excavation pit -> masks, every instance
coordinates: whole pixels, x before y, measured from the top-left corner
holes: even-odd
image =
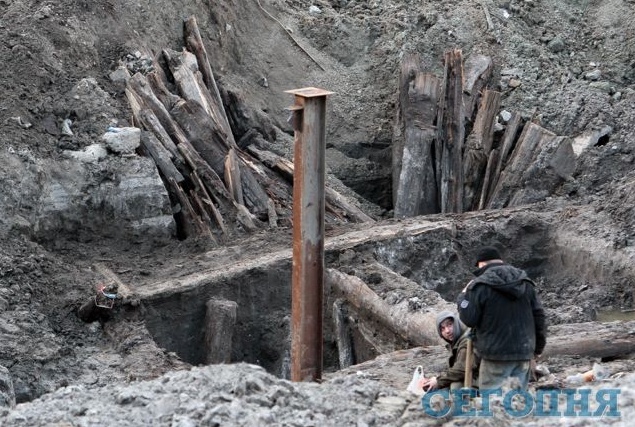
[[[495,245],[501,248],[505,258],[515,265],[526,270],[535,281],[546,309],[549,325],[595,321],[595,314],[604,307],[632,308],[633,278],[626,262],[629,258],[611,257],[610,251],[589,250],[588,243],[571,234],[558,230],[536,217],[527,218],[499,215],[488,217],[488,221],[477,221],[468,230],[455,220],[394,222],[353,231],[328,238],[325,244],[325,266],[360,278],[387,304],[408,303],[411,310],[426,310],[426,295],[437,292],[445,301],[453,304],[458,293],[472,276],[474,254],[481,245]],[[185,361],[194,365],[207,364],[209,348],[206,344],[207,304],[210,300],[236,302],[236,314],[231,340],[230,362],[246,362],[258,364],[277,376],[288,378],[290,366],[291,284],[291,249],[264,248],[259,254],[252,254],[247,262],[223,261],[221,257],[209,252],[210,268],[188,276],[143,287],[140,292],[146,311],[146,324],[158,345],[177,354]],[[397,334],[371,313],[346,305],[342,316],[349,324],[354,355],[351,363],[361,363],[383,353],[414,346],[412,342]],[[334,307],[342,302],[325,282],[324,315],[324,371],[337,370],[341,367],[334,323]]]

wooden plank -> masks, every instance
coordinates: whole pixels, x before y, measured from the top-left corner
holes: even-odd
[[[465,210],[473,210],[477,209],[480,199],[480,195],[484,178],[485,170],[493,142],[494,126],[499,109],[501,96],[500,92],[485,90],[481,99],[481,104],[479,108],[473,128],[466,140],[463,162],[463,175],[464,179],[463,198],[463,206]]]
[[[144,75],[137,73],[130,78],[127,83],[127,88],[141,100],[142,105],[147,106],[155,115],[165,130],[177,145],[188,140],[176,122],[172,119],[171,115],[154,93],[151,86]]]
[[[420,56],[416,54],[406,54],[402,61],[399,81],[398,98],[399,101],[398,108],[395,109],[396,113],[393,126],[392,149],[392,199],[394,204],[397,199],[397,192],[399,185],[399,179],[401,172],[405,140],[404,137],[405,123],[402,116],[402,105],[407,104],[408,91],[411,83],[419,72],[423,72]]]
[[[203,81],[210,92],[214,102],[217,106],[222,119],[220,123],[228,137],[232,146],[236,145],[223,104],[209,59],[208,55],[201,37],[196,18],[193,15],[184,21],[184,35],[186,44],[188,48],[196,57],[198,65]]]
[[[515,112],[512,116],[508,123],[503,136],[499,155],[495,170],[493,171],[490,179],[490,183],[487,196],[483,208],[487,208],[500,178],[501,173],[507,162],[508,158],[514,147],[517,133],[522,121],[522,118],[520,114]]]
[[[464,113],[467,121],[471,121],[473,117],[473,113],[480,100],[482,91],[487,85],[492,76],[493,64],[491,57],[479,54],[473,54],[466,59],[464,67],[465,71],[464,76],[464,105],[465,109]]]
[[[204,343],[206,359],[205,360],[207,364],[230,363],[233,337],[233,333],[235,328],[237,313],[237,303],[233,301],[212,299],[206,303],[205,334]]]
[[[237,157],[234,149],[232,147],[229,151],[225,159],[225,182],[230,193],[236,202],[244,206],[244,201],[241,182],[241,175]]]
[[[141,136],[141,145],[147,150],[164,177],[169,178],[173,178],[175,182],[180,183],[186,179],[183,176],[178,170],[170,158],[170,153],[158,140],[152,132],[143,132]]]
[[[515,191],[519,189],[519,185],[523,179],[523,175],[534,159],[541,146],[551,140],[558,137],[555,134],[531,122],[527,122],[521,138],[517,144],[517,149],[514,153],[510,164],[505,168],[493,193],[490,203],[490,208],[499,209],[508,206],[509,202]]]
[[[444,57],[445,67],[442,87],[444,96],[443,107],[440,112],[438,123],[442,129],[440,135],[440,147],[436,153],[440,153],[440,165],[439,169],[440,183],[440,209],[442,213],[463,213],[463,167],[462,163],[463,145],[465,134],[465,125],[463,101],[463,78],[462,53],[460,49],[446,51]]]
[[[498,149],[495,149],[490,152],[490,156],[488,158],[487,164],[484,176],[482,188],[477,209],[480,210],[484,209],[487,199],[487,195],[490,189],[490,185],[493,179],[494,179],[493,174],[497,164],[500,156]]]
[[[394,216],[398,218],[410,217],[422,214],[439,213],[437,186],[435,173],[434,144],[437,133],[434,123],[437,116],[437,105],[439,93],[439,79],[433,75],[421,73],[417,73],[412,81],[408,86],[407,92],[400,97],[401,118],[404,123],[404,145],[402,153],[401,170],[399,176],[394,207]]]

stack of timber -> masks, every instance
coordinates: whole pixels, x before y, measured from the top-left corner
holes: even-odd
[[[441,79],[425,71],[417,54],[404,57],[401,67],[399,87],[399,102],[393,139],[393,200],[395,217],[406,217],[435,213],[459,213],[467,211],[508,207],[538,201],[546,197],[573,172],[576,164],[570,138],[557,136],[539,125],[533,116],[523,119],[519,113],[513,113],[504,127],[504,132],[495,132],[501,101],[501,93],[488,88],[493,69],[492,60],[484,55],[473,55],[464,65],[461,50],[455,49],[446,52],[444,58],[444,74]]]
[[[175,207],[175,216],[182,237],[207,236],[215,241],[243,231],[251,232],[264,227],[275,227],[281,224],[290,226],[292,205],[293,164],[274,153],[236,142],[195,18],[191,17],[184,21],[185,48],[179,52],[165,48],[155,60],[155,69],[145,74],[137,73],[127,80],[126,95],[132,110],[134,123],[144,130],[142,138],[142,151],[154,159]],[[332,189],[326,189],[326,221],[373,221],[369,216]]]

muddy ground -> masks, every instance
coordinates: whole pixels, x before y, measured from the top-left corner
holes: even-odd
[[[404,425],[408,423],[460,424],[460,421],[422,419],[398,385],[345,376],[329,381],[328,386],[290,384],[284,378],[284,354],[279,349],[288,337],[289,316],[281,308],[266,318],[267,327],[256,338],[245,340],[233,360],[261,364],[270,372],[253,371],[257,368],[240,366],[220,370],[228,375],[219,380],[216,366],[187,374],[189,353],[169,339],[169,325],[152,302],[118,308],[115,320],[85,324],[75,314],[104,279],[94,265],[104,264],[132,288],[152,287],[156,282],[186,281],[203,271],[234,267],[259,254],[290,249],[291,231],[287,227],[235,236],[231,242],[219,247],[203,239],[180,241],[156,226],[152,232],[132,230],[126,226],[132,220],[79,191],[76,202],[85,207],[70,215],[51,214],[51,176],[99,183],[118,181],[113,171],[131,169],[126,159],[112,155],[97,166],[70,168],[65,150],[80,150],[96,142],[110,126],[129,126],[131,114],[121,85],[110,78],[120,64],[140,64],[139,59],[155,57],[163,48],[182,49],[182,20],[195,14],[220,87],[252,106],[250,123],[266,123],[273,133],[263,131],[268,149],[283,155],[292,155],[292,131],[285,110],[293,102],[283,91],[313,85],[336,93],[328,99],[327,164],[332,178],[353,190],[350,193],[380,223],[392,223],[390,155],[400,59],[407,53],[418,53],[429,70],[438,75],[442,69],[443,51],[459,46],[466,57],[477,52],[491,56],[495,67],[492,88],[503,92],[502,110],[535,116],[546,129],[575,139],[600,134],[578,157],[575,173],[542,202],[498,213],[430,216],[430,222],[452,220],[455,232],[431,234],[422,240],[400,239],[327,252],[327,265],[363,278],[393,302],[437,291],[450,302],[470,277],[471,258],[480,243],[494,243],[506,248],[505,256],[530,272],[540,285],[551,325],[594,320],[601,309],[633,309],[635,206],[635,3],[633,1],[401,1],[224,0],[219,2],[162,0],[151,4],[114,0],[109,2],[0,0],[2,103],[0,109],[0,364],[11,378],[18,407],[1,411],[9,425],[104,425],[112,414],[129,414],[162,396],[180,403],[174,407],[154,403],[127,425],[143,425],[154,417],[160,425],[218,425],[213,423],[302,425]],[[288,285],[288,261],[238,278]],[[561,375],[588,369],[596,361],[587,359],[553,359],[551,369]],[[422,294],[391,289],[390,282],[378,272],[381,265],[419,286]],[[185,390],[190,378],[204,378],[204,387],[219,388],[215,398]],[[622,403],[631,407],[633,380],[614,378],[612,385],[625,389]],[[371,225],[329,225],[330,238]],[[232,280],[220,281],[218,294],[231,294]],[[615,361],[614,375],[631,369],[629,362]],[[193,303],[183,297],[168,318]],[[384,349],[398,349],[409,344],[385,340]],[[253,418],[244,418],[241,404],[255,407]],[[375,357],[379,352],[368,348],[359,360]],[[170,216],[169,202],[156,215]],[[327,354],[330,370],[336,370],[333,354]],[[249,129],[233,128],[237,140]],[[492,425],[507,425],[505,419],[490,420]],[[399,366],[397,377],[414,366]],[[72,135],[62,129],[70,119]]]

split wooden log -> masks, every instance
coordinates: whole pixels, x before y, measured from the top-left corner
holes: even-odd
[[[230,151],[224,142],[222,135],[218,133],[218,127],[212,122],[204,109],[198,102],[189,100],[178,102],[171,111],[172,115],[183,130],[191,144],[200,155],[211,167],[218,176],[225,176],[225,160]],[[252,213],[258,217],[267,215],[268,206],[268,196],[258,181],[238,153],[240,161],[234,163],[240,170],[240,182],[245,205]]]
[[[501,173],[508,161],[508,158],[514,147],[516,137],[522,121],[522,116],[518,113],[512,113],[512,116],[507,125],[502,139],[500,151],[495,169],[492,173],[486,198],[483,208],[489,208],[492,195],[500,179]]]
[[[181,99],[181,97],[173,93],[167,88],[166,81],[167,78],[161,67],[157,67],[153,72],[147,74],[146,78],[151,87],[152,91],[157,98],[164,106],[167,111],[171,109],[175,103]]]
[[[153,133],[163,146],[169,153],[169,158],[177,163],[183,163],[175,143],[167,133],[153,112],[143,104],[142,99],[132,90],[126,87],[125,92],[132,110],[134,119],[144,129]]]
[[[212,299],[206,303],[206,318],[205,323],[206,327],[204,340],[206,360],[206,364],[212,364],[229,363],[231,360],[231,355],[233,336],[233,332],[235,327],[237,312],[237,303],[233,301],[221,300]]]
[[[201,183],[212,197],[209,201],[218,204],[221,216],[226,216],[234,219],[236,213],[236,209],[232,197],[227,190],[223,182],[213,169],[209,165],[196,151],[189,143],[182,143],[178,147],[186,161],[192,169],[195,174],[200,178]]]
[[[484,55],[476,54],[466,58],[464,68],[464,88],[463,86],[464,96],[465,119],[471,122],[475,108],[479,103],[481,96],[481,92],[486,86],[492,75],[493,67],[493,63],[492,58]]]
[[[326,269],[325,274],[325,280],[335,293],[348,301],[356,310],[372,314],[373,318],[392,330],[410,343],[417,345],[430,345],[441,344],[441,340],[438,334],[436,326],[436,311],[427,313],[419,311],[409,312],[407,304],[390,305],[369,288],[362,280],[354,276],[350,276],[333,269]]]
[[[416,75],[424,71],[419,55],[415,54],[409,54],[404,56],[401,66],[398,94],[399,104],[395,111],[396,113],[393,125],[392,150],[392,194],[393,206],[397,199],[397,192],[399,185],[399,178],[401,173],[405,141],[404,136],[405,124],[403,118],[402,97],[407,99],[409,88]]]
[[[404,140],[401,163],[401,168],[397,184],[396,198],[394,204],[394,216],[398,218],[410,217],[422,214],[439,213],[437,186],[435,171],[434,145],[437,134],[437,130],[434,124],[437,114],[437,105],[440,88],[439,79],[433,75],[416,72],[414,78],[410,79],[410,75],[403,76],[413,68],[407,64],[402,69],[402,81],[408,81],[401,84],[400,106]]]
[[[173,189],[181,207],[181,214],[183,217],[183,221],[184,231],[187,237],[200,235],[213,236],[209,226],[203,222],[193,207],[191,202],[183,190],[173,179],[169,179],[171,186],[170,188]]]
[[[202,197],[194,190],[189,190],[189,196],[203,224],[211,230],[208,234],[214,243],[218,243],[211,231],[212,220],[211,219],[208,212],[208,206],[202,202]]]
[[[169,66],[181,97],[187,101],[194,101],[200,104],[209,117],[208,120],[212,120],[214,124],[215,132],[218,136],[218,141],[225,145],[226,150],[236,145],[232,137],[230,140],[231,129],[228,130],[225,125],[226,117],[225,119],[222,103],[219,104],[211,95],[206,86],[201,85],[202,79],[197,76],[199,70],[191,68],[197,67],[194,55],[187,51],[177,52],[167,49],[162,52]],[[192,66],[188,65],[190,63],[194,64]]]
[[[465,124],[463,102],[463,74],[462,53],[459,48],[445,52],[444,61],[445,65],[442,89],[443,96],[437,120],[437,124],[439,131],[437,153],[440,153],[440,158],[437,176],[440,177],[440,209],[442,213],[463,213],[463,170],[462,159],[465,130]]]
[[[340,369],[342,369],[352,365],[355,363],[355,356],[354,352],[352,332],[347,320],[346,303],[343,299],[337,299],[333,304],[333,316],[335,335],[338,351]]]
[[[369,216],[351,202],[345,197],[332,188],[327,186],[325,189],[325,201],[329,210],[341,210],[344,216],[355,222],[374,222],[374,219]],[[266,166],[276,171],[288,182],[292,184],[293,180],[294,166],[292,162],[274,153],[264,150],[260,150],[253,146],[248,146],[247,151]]]
[[[496,179],[493,175],[500,156],[499,149],[495,149],[490,152],[488,159],[483,181],[481,192],[477,209],[480,210],[484,209],[487,199],[487,197],[492,181]]]
[[[229,151],[225,159],[225,181],[227,184],[228,189],[237,203],[244,205],[244,201],[241,183],[241,175],[237,157],[234,149],[232,147]]]
[[[185,179],[181,173],[177,169],[170,157],[170,153],[158,140],[152,132],[142,132],[141,139],[141,145],[150,155],[161,172],[164,177],[169,180],[171,178],[177,183],[182,183]]]
[[[529,167],[534,160],[536,155],[540,150],[541,145],[558,138],[555,134],[547,130],[532,122],[527,122],[520,139],[507,167],[503,171],[496,187],[492,194],[490,205],[491,208],[498,209],[507,207],[515,191],[517,191],[521,182],[522,182],[524,173]]]
[[[268,214],[269,198],[266,188],[270,191],[271,187],[277,185],[270,181],[268,175],[264,167],[247,153],[240,151],[236,147],[235,151],[238,159],[236,163],[240,165],[240,181],[244,203],[255,216],[261,219],[265,218]]]
[[[201,201],[204,203],[204,210],[205,210],[211,213],[222,232],[226,235],[228,231],[226,226],[222,215],[212,200],[213,200],[199,176],[195,170],[190,175],[190,177],[194,183],[197,191],[202,195]]]
[[[193,15],[184,21],[184,34],[186,46],[193,52],[197,60],[199,70],[201,73],[203,81],[210,92],[216,104],[219,108],[219,112],[222,119],[221,124],[229,138],[233,146],[235,144],[229,123],[222,101],[218,87],[215,80],[213,72],[198,26],[196,18]]]
[[[485,170],[493,142],[494,126],[500,103],[501,96],[500,92],[485,90],[481,99],[481,102],[472,131],[468,136],[465,145],[465,151],[463,161],[463,177],[464,181],[463,196],[463,206],[465,210],[475,210],[478,206]]]
[[[218,176],[224,176],[224,161],[229,149],[225,143],[222,135],[211,121],[203,106],[196,101],[188,100],[181,100],[175,104],[170,113],[176,122],[183,131],[187,139],[194,148],[199,154],[212,168]]]
[[[152,88],[144,75],[137,73],[127,81],[127,88],[141,100],[141,105],[144,105],[153,112],[165,130],[177,145],[183,142],[187,142],[187,138],[176,122],[172,119],[171,115],[160,100],[156,96],[152,90]]]

